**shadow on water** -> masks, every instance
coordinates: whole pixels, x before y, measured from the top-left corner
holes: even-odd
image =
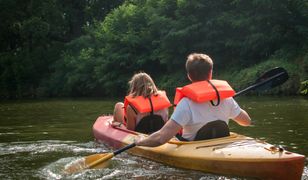
[[[109,166],[103,169],[90,169],[70,175],[64,175],[63,170],[66,165],[81,158],[92,154],[113,151],[109,147],[93,142],[92,127],[95,120],[99,115],[112,113],[114,101],[90,100],[53,100],[49,101],[37,101],[9,102],[0,104],[0,159],[1,163],[0,170],[0,179],[19,179],[23,178],[28,179],[216,179],[220,180],[229,179],[242,179],[238,177],[229,177],[204,173],[200,172],[175,168],[124,153],[113,158]],[[255,126],[248,128],[239,127],[233,123],[230,124],[230,130],[252,137],[263,139],[272,144],[279,144],[284,146],[288,150],[303,154],[308,155],[308,134],[307,130],[308,126],[308,121],[307,117],[308,105],[307,100],[290,98],[241,98],[238,101],[241,106],[248,111],[255,122]],[[307,160],[302,179],[308,179]]]

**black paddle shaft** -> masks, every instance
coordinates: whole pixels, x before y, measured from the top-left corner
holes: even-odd
[[[113,152],[114,156],[123,152],[124,151],[125,151],[136,146],[136,145],[137,144],[133,143],[131,144],[130,144],[124,147]]]

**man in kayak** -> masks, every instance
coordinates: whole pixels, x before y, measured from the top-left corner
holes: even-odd
[[[240,108],[236,102],[232,97],[234,93],[233,89],[225,81],[215,80],[211,80],[212,76],[213,62],[209,56],[205,54],[192,53],[187,58],[186,65],[186,69],[188,77],[192,83],[180,89],[178,94],[176,94],[175,100],[179,101],[170,119],[161,129],[144,139],[136,139],[136,145],[141,146],[148,146],[153,147],[161,145],[167,142],[182,129],[183,131],[182,137],[187,140],[191,141],[195,139],[199,130],[212,122],[217,121],[226,123],[227,125],[230,118],[242,126],[248,126],[251,124],[251,120],[247,112]],[[209,95],[214,93],[215,98]]]

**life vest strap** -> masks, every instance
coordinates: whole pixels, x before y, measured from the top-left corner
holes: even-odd
[[[151,110],[150,114],[153,115],[154,113],[153,103],[152,102],[151,97],[147,98],[149,99]]]
[[[213,84],[213,83],[208,80],[206,80],[213,88],[215,90],[217,98],[217,104],[214,104],[213,100],[210,101],[213,106],[218,106],[220,103],[220,95],[217,89]]]
[[[130,104],[129,104],[132,109],[135,113],[135,114],[139,114],[138,113],[135,107]]]

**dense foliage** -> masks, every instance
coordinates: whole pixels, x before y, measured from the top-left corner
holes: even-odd
[[[40,97],[73,96],[121,96],[125,94],[128,80],[135,72],[144,71],[150,74],[161,88],[173,91],[174,87],[183,85],[188,82],[186,76],[184,66],[186,56],[192,52],[201,52],[209,54],[214,60],[215,78],[222,78],[228,80],[237,89],[242,88],[248,84],[264,71],[275,66],[281,66],[286,68],[290,74],[291,80],[273,93],[295,94],[299,92],[301,81],[307,80],[308,68],[308,0],[273,0],[269,1],[259,0],[212,0],[208,1],[196,0],[144,0],[108,1],[92,0],[70,1],[49,0],[39,1],[1,0],[0,5],[0,16],[1,20],[0,29],[0,94],[1,98]]]
[[[84,28],[91,26],[96,21],[100,21],[115,7],[122,3],[122,0],[106,0],[102,1],[96,0],[45,0],[41,1],[27,0],[0,0],[0,63],[0,98],[7,98],[33,97],[42,96],[47,96],[52,92],[59,92],[59,94],[52,94],[57,96],[65,94],[70,95],[62,90],[69,82],[63,80],[62,82],[56,81],[51,82],[51,75],[56,71],[67,71],[68,75],[73,73],[65,69],[55,69],[57,61],[63,61],[63,49],[70,43],[81,36],[85,34]]]

